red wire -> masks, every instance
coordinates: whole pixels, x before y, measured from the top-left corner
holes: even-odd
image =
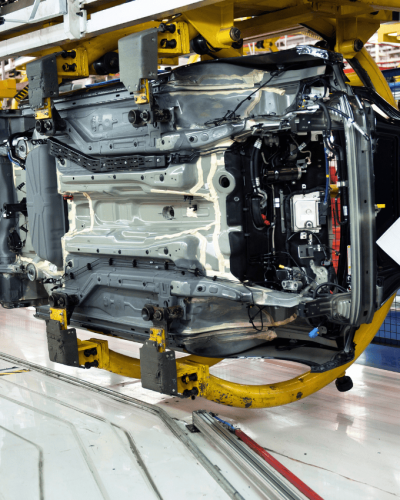
[[[236,436],[240,439],[254,451],[279,473],[283,476],[302,493],[310,500],[323,500],[323,498],[310,488],[302,481],[283,465],[278,461],[274,457],[242,431],[236,428],[235,432]]]

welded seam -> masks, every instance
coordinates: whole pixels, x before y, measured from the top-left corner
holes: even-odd
[[[40,446],[35,443],[8,429],[0,425],[0,428],[16,437],[17,438],[22,440],[34,446],[38,451],[39,457],[38,466],[38,470],[39,490],[40,500],[44,500],[45,496],[44,495],[44,480],[43,475],[44,457],[43,450]]]

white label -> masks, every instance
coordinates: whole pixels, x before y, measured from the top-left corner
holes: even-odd
[[[377,240],[377,244],[398,264],[400,265],[400,218],[390,226],[388,230]]]

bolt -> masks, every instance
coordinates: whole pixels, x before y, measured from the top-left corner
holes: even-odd
[[[241,33],[239,29],[235,27],[232,27],[230,30],[230,35],[231,39],[235,42],[239,41],[241,37]]]
[[[159,321],[163,320],[164,314],[163,316],[163,312],[159,309],[155,311],[154,314],[153,318],[155,321]]]

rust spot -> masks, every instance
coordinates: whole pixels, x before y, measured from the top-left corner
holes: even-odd
[[[302,392],[298,392],[296,396],[297,399],[300,399],[302,396],[303,395]]]
[[[244,404],[245,408],[247,408],[251,407],[253,402],[251,398],[245,398],[247,397],[243,398],[242,399],[242,400]]]

